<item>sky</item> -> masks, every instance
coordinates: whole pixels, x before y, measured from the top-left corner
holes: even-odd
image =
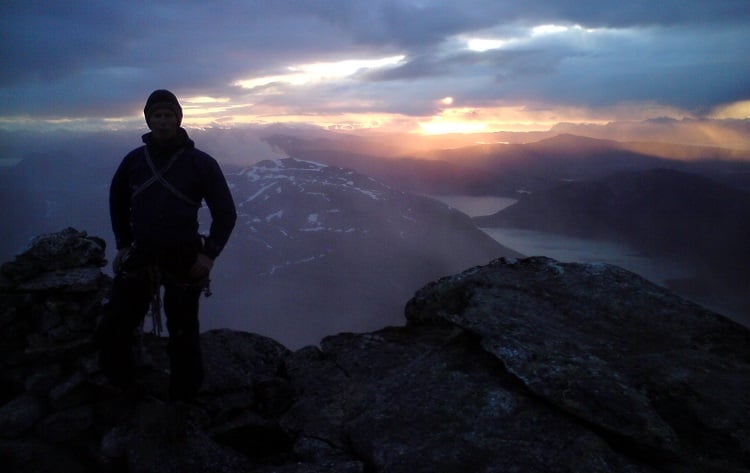
[[[3,0],[0,11],[0,129],[117,129],[144,128],[142,108],[150,91],[166,87],[178,95],[185,111],[185,127],[233,127],[247,124],[308,123],[334,130],[395,130],[424,134],[546,130],[560,122],[600,124],[670,118],[675,120],[750,121],[750,0],[353,0],[161,1]]]

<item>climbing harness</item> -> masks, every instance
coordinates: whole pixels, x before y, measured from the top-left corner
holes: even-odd
[[[165,282],[173,286],[186,290],[199,290],[206,298],[212,295],[210,284],[211,280],[208,276],[196,281],[186,282],[161,269],[157,261],[152,260],[145,264],[139,264],[135,260],[136,268],[128,268],[133,263],[132,259],[138,259],[138,250],[134,244],[122,257],[119,266],[118,273],[127,278],[130,272],[132,277],[145,278],[149,285],[149,292],[153,295],[146,315],[151,317],[152,324],[151,333],[160,337],[163,333],[162,312],[163,306],[161,288]],[[146,316],[141,323],[141,332],[145,331],[145,324]]]
[[[183,152],[185,148],[180,148],[177,152],[172,155],[166,165],[162,169],[157,170],[154,164],[147,147],[145,147],[144,152],[146,161],[153,174],[150,178],[133,191],[131,195],[131,201],[139,194],[156,182],[160,182],[163,186],[177,197],[192,206],[201,207],[201,203],[195,201],[180,191],[169,182],[164,176],[166,173],[177,160],[177,159]]]
[[[152,265],[147,268],[147,272],[153,295],[153,298],[150,304],[149,311],[152,321],[152,334],[160,337],[163,331],[161,312],[162,307],[161,288],[161,273],[156,265]],[[143,324],[145,323],[145,318]]]
[[[153,265],[148,268],[149,276],[149,281],[151,282],[154,296],[150,304],[149,311],[152,321],[152,328],[151,333],[160,337],[163,331],[162,318],[162,309],[163,305],[161,295],[161,284],[165,280],[185,290],[196,289],[203,293],[204,297],[209,298],[212,294],[210,287],[211,279],[207,276],[200,280],[193,282],[179,282],[175,277],[164,271],[160,271],[157,265]],[[145,324],[145,317],[142,326],[142,331]]]
[[[171,283],[182,286],[186,289],[193,287],[199,288],[208,298],[211,294],[210,287],[210,281],[207,277],[200,281],[193,283],[182,283],[163,271],[155,264],[150,264],[145,268],[148,279],[151,285],[151,291],[154,295],[149,308],[152,321],[152,333],[160,337],[163,330],[161,311],[162,312],[161,286],[164,278]],[[146,161],[152,173],[151,177],[134,190],[131,196],[131,200],[155,183],[158,182],[178,198],[192,206],[201,207],[201,203],[195,201],[180,191],[167,180],[164,176],[184,151],[184,147],[176,151],[162,169],[157,170],[147,147],[145,147],[144,152]],[[145,324],[145,317],[142,328]]]

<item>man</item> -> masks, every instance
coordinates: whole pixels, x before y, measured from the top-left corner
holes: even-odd
[[[171,400],[191,400],[197,393],[204,378],[200,345],[198,311],[200,293],[206,286],[213,263],[224,247],[234,227],[236,216],[235,205],[223,174],[216,160],[196,148],[181,125],[182,109],[175,95],[168,90],[156,90],[149,96],[144,109],[146,123],[151,131],[142,137],[145,145],[133,150],[123,159],[112,180],[110,190],[110,217],[118,251],[113,263],[115,275],[108,311],[100,324],[96,337],[100,348],[100,365],[103,372],[114,384],[125,387],[134,385],[135,365],[132,353],[135,329],[140,326],[152,300],[164,285],[164,307],[169,335],[170,382],[169,393]],[[199,234],[198,211],[204,199],[212,217],[209,235],[203,240]]]

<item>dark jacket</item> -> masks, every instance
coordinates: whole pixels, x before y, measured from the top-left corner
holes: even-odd
[[[150,132],[142,137],[146,145],[131,151],[123,160],[113,178],[110,189],[110,216],[118,250],[135,242],[139,245],[161,249],[194,244],[199,237],[198,209],[204,199],[213,218],[203,251],[209,257],[216,258],[224,247],[234,227],[236,219],[236,211],[233,199],[223,174],[216,160],[209,155],[197,149],[185,130],[180,128],[176,137],[169,143],[158,147]],[[152,178],[153,173],[147,162],[145,151],[147,147],[157,171],[163,169],[175,153],[183,147],[181,154],[163,176],[169,184],[195,203],[190,204],[187,200],[179,197],[160,181],[154,182],[134,196],[133,194],[143,183]]]

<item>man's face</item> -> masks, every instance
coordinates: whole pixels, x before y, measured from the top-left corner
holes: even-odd
[[[149,116],[149,122],[154,138],[160,141],[164,141],[172,138],[177,135],[178,125],[178,119],[175,113],[170,108],[156,108]]]

